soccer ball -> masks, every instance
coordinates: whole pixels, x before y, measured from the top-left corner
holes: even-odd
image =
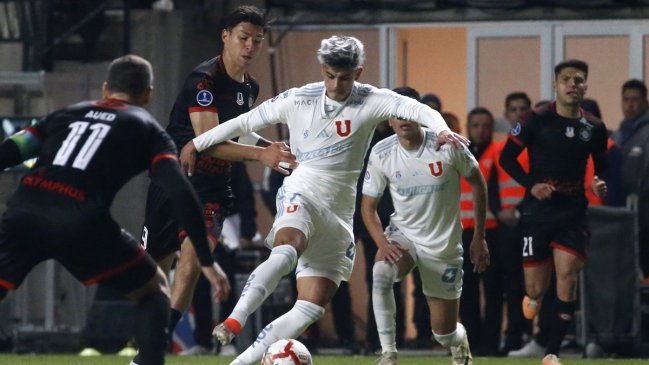
[[[282,339],[270,345],[263,357],[260,365],[312,365],[312,357],[305,345],[298,341],[293,339]]]

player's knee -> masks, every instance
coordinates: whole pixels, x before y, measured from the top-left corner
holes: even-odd
[[[293,246],[286,244],[277,246],[272,249],[270,254],[272,258],[281,261],[281,270],[284,274],[288,274],[297,266],[298,256],[297,250]]]
[[[391,291],[397,275],[397,267],[384,261],[377,261],[373,267],[373,289],[382,292],[387,291]]]

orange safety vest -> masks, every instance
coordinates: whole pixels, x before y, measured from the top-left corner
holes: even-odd
[[[595,171],[594,170],[594,163],[591,156],[589,156],[587,163],[586,169],[585,173],[584,186],[586,197],[590,205],[603,205],[604,201],[602,197],[597,197],[592,190],[592,181],[594,178]],[[615,142],[610,138],[608,138],[607,149],[608,150],[615,146]]]
[[[507,209],[516,206],[521,202],[525,195],[526,189],[508,174],[502,167],[499,162],[499,158],[507,141],[507,139],[498,142],[495,160],[498,175],[499,195],[502,209]],[[524,149],[519,155],[517,159],[525,172],[529,172],[529,161],[528,150]]]
[[[471,229],[475,228],[475,218],[472,187],[466,180],[464,177],[461,177],[460,188],[461,188],[460,207],[460,216],[463,229]],[[496,143],[491,142],[485,150],[478,161],[479,168],[486,181],[488,181],[490,176],[492,167],[497,157],[496,153]],[[497,227],[497,220],[491,211],[487,208],[485,227],[487,229],[493,229]]]

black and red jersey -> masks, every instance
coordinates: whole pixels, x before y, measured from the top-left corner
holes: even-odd
[[[250,110],[259,93],[259,85],[247,72],[243,82],[234,81],[227,73],[221,55],[202,63],[193,70],[186,79],[182,89],[176,100],[171,113],[167,132],[171,135],[179,150],[195,136],[190,119],[190,112],[212,111],[218,114],[219,123],[224,123]],[[219,179],[211,179],[210,184],[218,184],[222,186],[229,183],[231,162],[199,155],[196,165],[196,175],[215,176]]]
[[[531,208],[531,213],[557,213],[554,209],[583,213],[587,206],[584,188],[584,179],[588,156],[592,154],[597,175],[603,176],[605,166],[607,147],[607,131],[602,121],[582,109],[580,118],[574,119],[563,117],[556,113],[555,103],[551,103],[531,112],[512,129],[500,161],[506,171],[527,189],[526,200],[523,204]],[[550,199],[539,201],[530,196],[530,188],[537,183],[549,183],[556,188]],[[517,156],[524,148],[528,148],[529,160],[529,174],[522,174],[518,171],[512,171],[511,166]]]
[[[77,213],[107,212],[118,190],[131,178],[154,165],[160,158],[176,158],[177,152],[172,140],[160,125],[145,109],[114,99],[101,101],[87,101],[72,105],[48,115],[37,124],[28,130],[42,142],[37,162],[34,167],[22,179],[16,195],[11,201],[20,204],[29,201],[54,206],[58,203],[75,206]]]

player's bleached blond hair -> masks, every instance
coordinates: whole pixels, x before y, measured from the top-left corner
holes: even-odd
[[[335,35],[327,39],[322,39],[320,47],[317,52],[317,58],[321,65],[327,66],[336,69],[342,69],[347,68],[356,69],[363,66],[365,59],[364,44],[355,37]]]

